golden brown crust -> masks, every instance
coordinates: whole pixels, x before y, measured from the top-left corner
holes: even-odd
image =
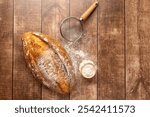
[[[65,49],[63,48],[59,42],[47,35],[45,35],[41,33],[36,33],[28,32],[24,34],[22,38],[23,42],[23,46],[24,50],[25,58],[28,65],[35,77],[42,81],[43,84],[50,88],[52,88],[58,92],[63,93],[69,93],[74,83],[75,78],[74,73],[74,71],[71,60]]]
[[[25,45],[23,45],[27,47],[26,50],[28,48],[27,52],[28,51],[31,53],[28,55],[32,55],[34,58],[35,60],[38,56],[39,58],[39,54],[40,56],[42,52],[47,48],[48,48],[48,45],[41,40],[39,39],[30,32],[28,32],[24,34],[22,39]]]

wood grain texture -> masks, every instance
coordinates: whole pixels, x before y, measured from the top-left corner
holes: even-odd
[[[126,50],[126,54],[127,58],[126,62],[127,70],[126,68],[127,80],[127,90],[126,95],[127,93],[127,99],[150,99],[150,74],[150,48],[150,39],[149,41],[150,35],[150,1],[148,0],[126,0],[126,25]]]
[[[42,31],[43,33],[51,35],[52,37],[61,41],[61,36],[59,32],[59,28],[61,20],[65,18],[69,15],[69,0],[42,0]],[[42,99],[53,99],[64,100],[69,99],[69,94],[65,95],[59,94],[54,91],[53,91],[49,89],[44,86],[42,88]]]
[[[12,99],[12,47],[13,37],[12,39],[13,31],[13,1],[11,0],[0,0],[0,99]]]
[[[13,79],[13,99],[41,99],[41,84],[34,78],[33,77],[31,73],[27,67],[24,57],[23,52],[21,38],[22,34],[29,31],[41,31],[41,0],[14,0],[14,56]]]
[[[92,60],[96,65],[97,63],[97,8],[90,17],[84,22],[83,21],[84,29],[84,34],[79,41],[74,44],[73,46],[76,51],[84,52],[85,53],[85,57],[80,57],[77,59],[76,60],[76,77],[77,81],[76,85],[74,89],[71,93],[70,99],[84,100],[89,99],[93,100],[97,99],[97,74],[94,78],[90,79],[86,79],[82,77],[80,72],[79,71],[79,65],[82,61],[83,60],[87,59]],[[70,16],[74,16],[80,18],[81,15],[93,4],[95,0],[70,0]]]
[[[98,99],[125,99],[125,82],[124,69],[125,65],[124,60],[124,14],[124,0],[98,0],[100,1],[98,18],[98,69],[99,67],[98,74]]]

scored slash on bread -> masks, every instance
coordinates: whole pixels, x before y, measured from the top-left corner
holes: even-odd
[[[40,33],[32,32],[28,32],[24,34],[22,38],[23,44],[23,48],[26,62],[28,65],[34,76],[40,80],[44,85],[58,92],[63,94],[68,93],[70,92],[75,82],[75,77],[74,70],[71,59],[66,51],[60,43],[59,41],[54,39],[47,35]]]

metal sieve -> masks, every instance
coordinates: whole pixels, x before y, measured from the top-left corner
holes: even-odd
[[[83,33],[83,23],[90,15],[95,9],[98,5],[98,2],[94,2],[86,11],[80,18],[73,17],[69,17],[63,20],[60,25],[60,32],[63,38],[67,40],[67,41],[74,42],[78,40],[82,37]]]

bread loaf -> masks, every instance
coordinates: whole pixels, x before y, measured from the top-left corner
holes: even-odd
[[[73,68],[71,60],[68,54],[64,48],[62,46],[59,41],[56,40],[51,38],[50,36],[42,34],[43,33],[28,32],[24,34],[22,38],[23,44],[23,48],[26,62],[28,66],[32,72],[35,77],[36,78],[40,80],[44,85],[60,93],[66,94],[64,93],[69,93],[73,86],[75,81],[74,68]]]

